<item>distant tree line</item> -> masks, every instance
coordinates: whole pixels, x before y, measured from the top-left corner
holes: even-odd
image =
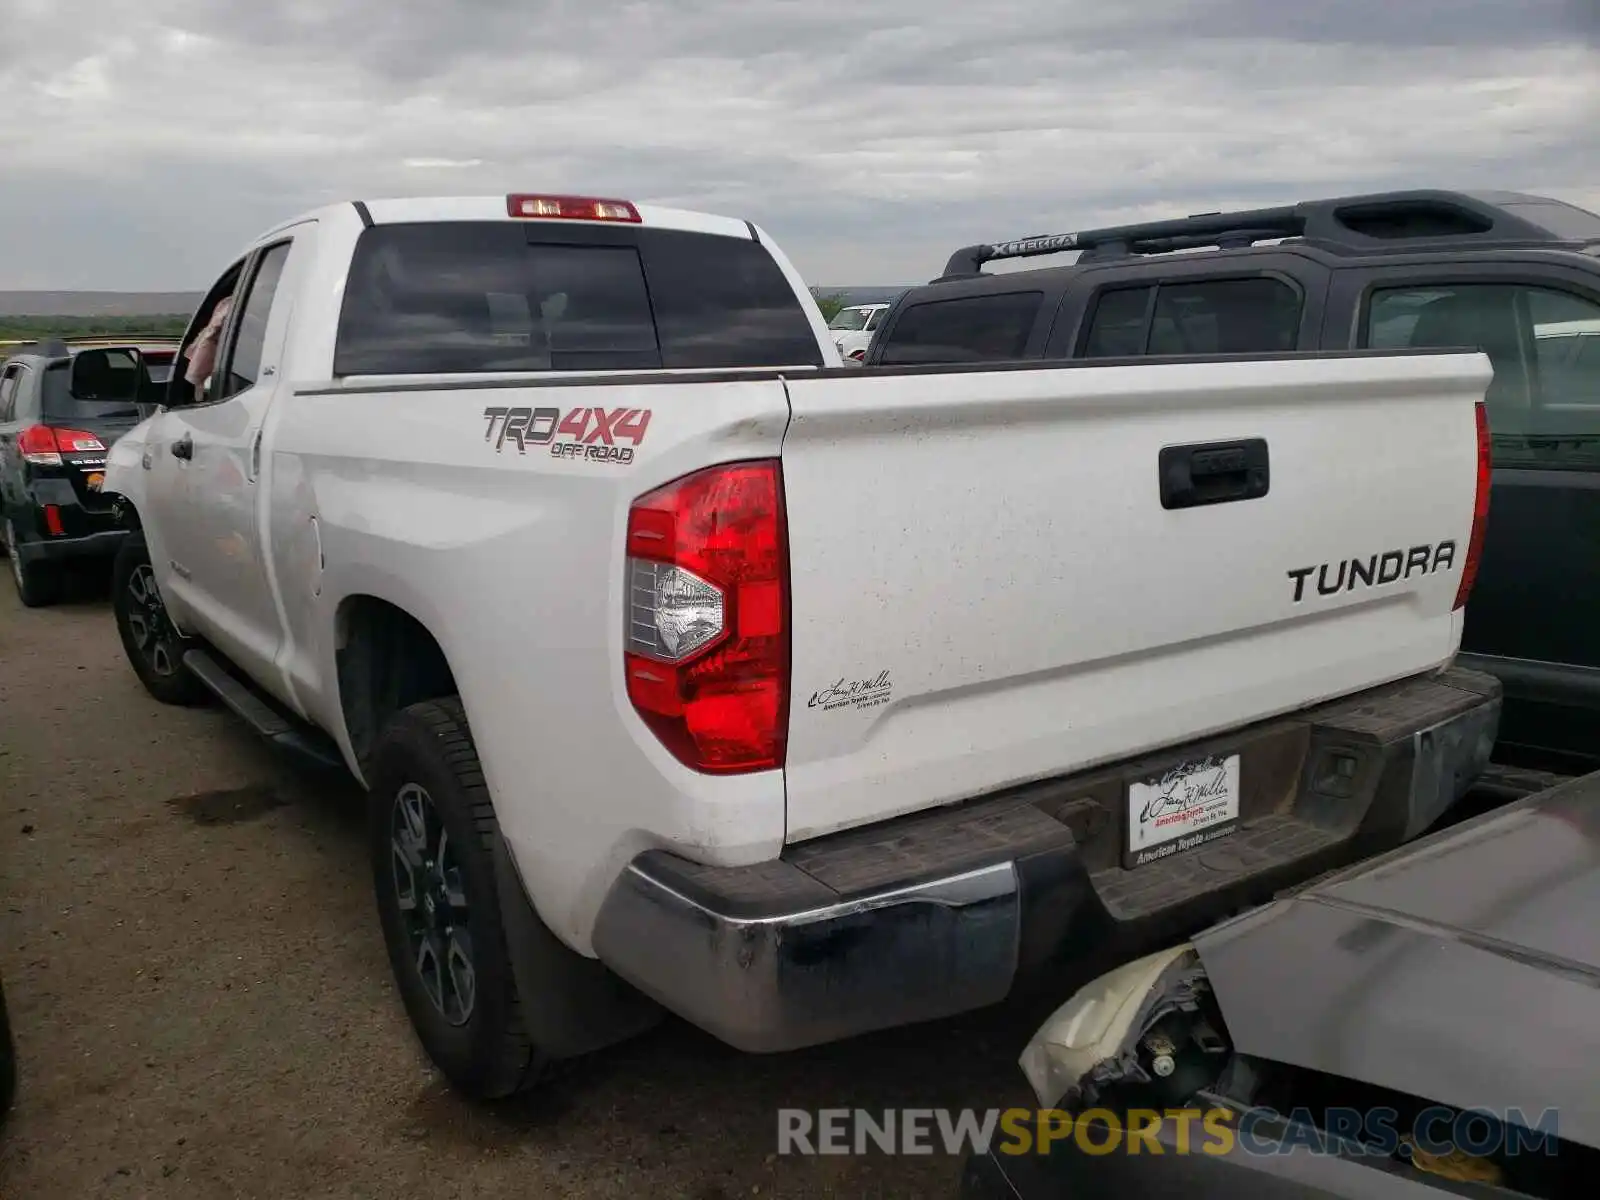
[[[82,316],[19,315],[13,316],[0,316],[0,340],[30,340],[132,333],[180,336],[190,320],[189,315],[170,315]]]
[[[831,321],[834,317],[845,304],[846,298],[843,294],[824,294],[812,288],[813,296],[821,311],[825,321]]]

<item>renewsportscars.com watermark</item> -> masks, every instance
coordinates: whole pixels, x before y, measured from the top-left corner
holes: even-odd
[[[859,1109],[778,1110],[778,1153],[788,1155],[862,1155],[873,1152],[895,1155],[1044,1154],[1069,1144],[1084,1154],[1234,1154],[1271,1155],[1301,1152],[1388,1157],[1408,1146],[1431,1156],[1558,1153],[1558,1110],[1547,1109],[1532,1117],[1515,1108],[1496,1111],[1435,1106],[1424,1109],[1408,1122],[1395,1108],[1327,1108],[1316,1112],[1298,1107],[1285,1114],[1265,1108],[1240,1113],[1227,1109],[1135,1109],[1120,1115],[1106,1109],[1091,1109],[1075,1116],[1055,1109],[908,1109],[871,1111]]]

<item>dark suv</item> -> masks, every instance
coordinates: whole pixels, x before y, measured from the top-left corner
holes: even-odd
[[[1495,367],[1487,401],[1493,444],[1493,488],[1480,573],[1465,617],[1462,664],[1498,674],[1505,688],[1500,761],[1541,769],[1587,771],[1600,765],[1600,214],[1525,193],[1413,191],[1360,196],[969,247],[955,253],[941,278],[900,297],[866,356],[866,367],[1027,359],[1135,359],[1151,356],[1419,347],[1481,348]],[[1079,251],[1072,265],[983,274],[985,262]]]
[[[66,559],[113,556],[124,536],[113,515],[110,499],[100,493],[109,446],[161,401],[177,344],[152,340],[126,344],[86,338],[73,344],[58,341],[26,344],[15,349],[0,367],[0,548],[9,556],[12,579],[25,606],[50,604],[57,596],[60,564]]]

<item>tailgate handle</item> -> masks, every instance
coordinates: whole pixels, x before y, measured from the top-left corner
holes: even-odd
[[[1254,439],[1163,447],[1159,456],[1159,482],[1162,507],[1169,510],[1254,499],[1268,494],[1270,478],[1268,446],[1265,439]]]

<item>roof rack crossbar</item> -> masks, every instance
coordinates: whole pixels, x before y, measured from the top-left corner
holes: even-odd
[[[1252,241],[1298,236],[1305,232],[1306,215],[1299,205],[1230,213],[1204,213],[1181,218],[1063,234],[1040,235],[1007,242],[969,246],[952,255],[945,269],[945,277],[977,274],[987,262],[1055,254],[1074,250],[1107,252],[1156,253],[1152,245],[1170,241],[1182,243],[1171,248],[1194,248],[1217,245],[1219,239],[1248,239]]]

